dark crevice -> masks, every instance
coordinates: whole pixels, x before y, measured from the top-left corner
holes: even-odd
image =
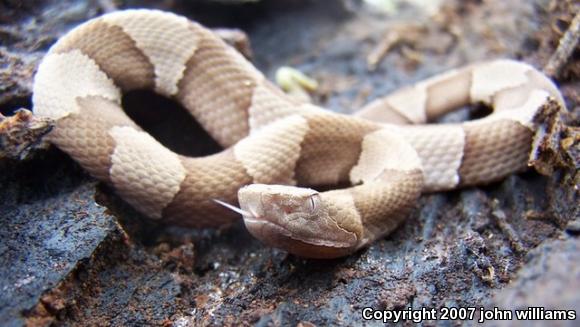
[[[32,104],[31,97],[16,97],[11,99],[9,99],[11,100],[0,105],[0,113],[5,116],[9,116],[13,115],[16,110],[23,108],[30,109],[32,108]]]
[[[491,107],[481,104],[474,104],[476,105],[466,106],[457,109],[433,120],[431,123],[437,124],[456,123],[475,120],[483,118],[489,115],[493,112]]]
[[[194,157],[203,156],[219,152],[221,148],[219,145],[186,110],[186,109],[175,101],[156,94],[151,91],[140,90],[128,92],[124,95],[122,101],[123,107],[128,116],[163,145],[175,152],[182,155]]]

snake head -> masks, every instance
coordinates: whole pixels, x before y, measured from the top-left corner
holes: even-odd
[[[302,257],[317,258],[336,258],[353,252],[357,249],[358,239],[356,233],[347,230],[339,225],[335,219],[329,215],[329,211],[321,193],[311,189],[288,186],[274,185],[253,184],[242,188],[238,192],[238,198],[246,227],[252,235],[268,245],[282,249]]]

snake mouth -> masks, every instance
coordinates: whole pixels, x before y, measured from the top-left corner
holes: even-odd
[[[294,237],[292,237],[292,232],[288,229],[278,224],[268,220],[254,216],[244,216],[243,218],[247,229],[253,234],[253,231],[259,231],[260,238],[257,234],[255,236],[261,239],[265,238],[260,236],[264,234],[264,229],[269,230],[273,230],[275,233],[280,234],[286,237],[291,238],[298,241],[304,241]]]
[[[280,247],[279,243],[272,241],[273,239],[280,241],[281,238],[287,239],[282,243],[286,243],[290,241],[303,243],[305,245],[321,247],[326,247],[340,249],[352,248],[353,244],[349,242],[339,242],[335,240],[326,240],[319,237],[315,238],[301,237],[296,236],[296,234],[289,229],[279,224],[265,218],[253,216],[244,216],[244,222],[249,232],[257,238],[265,242],[266,243],[276,247]]]
[[[288,252],[301,257],[315,259],[331,259],[344,256],[354,251],[352,244],[336,244],[338,243],[318,239],[314,241],[306,239],[294,237],[292,232],[284,227],[265,219],[250,217],[244,217],[244,222],[249,232],[255,237],[264,243],[270,246],[282,249]]]
[[[305,241],[292,236],[294,235],[290,230],[279,224],[267,219],[266,217],[262,217],[252,212],[245,211],[245,214],[242,215],[246,227],[250,233],[261,240],[268,238],[263,235],[272,235],[277,234],[282,235],[285,237],[293,239],[297,241]]]

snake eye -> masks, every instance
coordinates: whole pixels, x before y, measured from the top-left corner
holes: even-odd
[[[315,213],[318,209],[320,205],[320,198],[319,194],[314,194],[309,197],[307,202],[308,204],[308,209],[310,213]]]

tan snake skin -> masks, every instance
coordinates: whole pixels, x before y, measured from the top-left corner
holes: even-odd
[[[35,115],[55,119],[55,126],[48,139],[72,157],[93,176],[112,185],[123,199],[148,217],[170,223],[194,227],[217,226],[234,221],[240,215],[216,204],[215,199],[235,204],[239,202],[246,225],[251,233],[266,243],[305,257],[330,258],[349,254],[394,230],[404,219],[421,193],[495,181],[526,167],[535,129],[532,117],[551,98],[565,105],[554,83],[530,66],[509,59],[477,64],[440,75],[373,102],[356,117],[331,113],[313,105],[299,102],[281,92],[238,53],[207,29],[180,16],[153,10],[127,10],[104,15],[78,26],[58,41],[42,61],[35,78],[33,100]],[[225,149],[217,154],[200,158],[183,157],[167,149],[133,122],[121,109],[121,93],[132,89],[151,89],[182,104]],[[424,123],[463,105],[482,102],[495,110],[485,118],[458,124],[412,126],[398,125]],[[320,192],[298,186],[336,185],[350,183],[350,188]]]

